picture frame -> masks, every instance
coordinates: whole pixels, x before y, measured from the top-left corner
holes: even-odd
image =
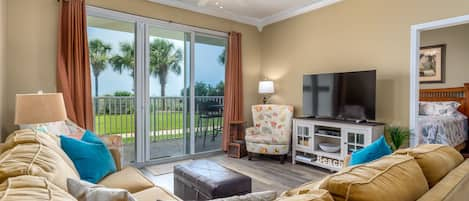
[[[446,48],[446,44],[435,45],[422,47],[420,49],[419,73],[420,83],[445,83]]]

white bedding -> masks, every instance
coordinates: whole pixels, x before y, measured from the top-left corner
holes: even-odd
[[[445,144],[451,146],[456,146],[464,142],[468,139],[468,118],[461,113],[458,112],[451,116],[418,116],[417,133],[416,131],[417,136],[418,144]]]

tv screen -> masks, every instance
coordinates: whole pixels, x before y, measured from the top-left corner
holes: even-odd
[[[375,120],[375,107],[376,85],[376,70],[370,71],[351,72],[341,73],[319,74],[312,74],[304,75],[303,80],[303,114],[320,118],[331,118],[351,120]]]

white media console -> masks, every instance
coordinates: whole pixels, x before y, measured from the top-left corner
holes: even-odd
[[[346,156],[354,151],[362,148],[370,144],[384,134],[384,123],[372,123],[368,122],[362,123],[357,123],[349,121],[334,120],[328,119],[302,118],[294,118],[293,123],[293,130],[292,163],[300,162],[320,167],[334,171],[339,171],[343,166],[343,162]],[[319,145],[326,142],[329,146],[334,145],[338,146],[338,151],[333,153],[327,152],[321,149]]]

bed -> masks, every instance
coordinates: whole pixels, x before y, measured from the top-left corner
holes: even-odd
[[[468,127],[469,105],[469,83],[465,83],[463,87],[436,89],[421,89],[420,92],[419,115],[417,118],[417,129],[416,133],[419,144],[446,144],[454,147],[459,150],[461,150],[465,148],[468,137]],[[451,115],[442,115],[434,114],[430,115],[426,114],[422,114],[424,110],[425,104],[435,105],[448,104],[451,102],[458,103],[457,112],[451,113]]]

